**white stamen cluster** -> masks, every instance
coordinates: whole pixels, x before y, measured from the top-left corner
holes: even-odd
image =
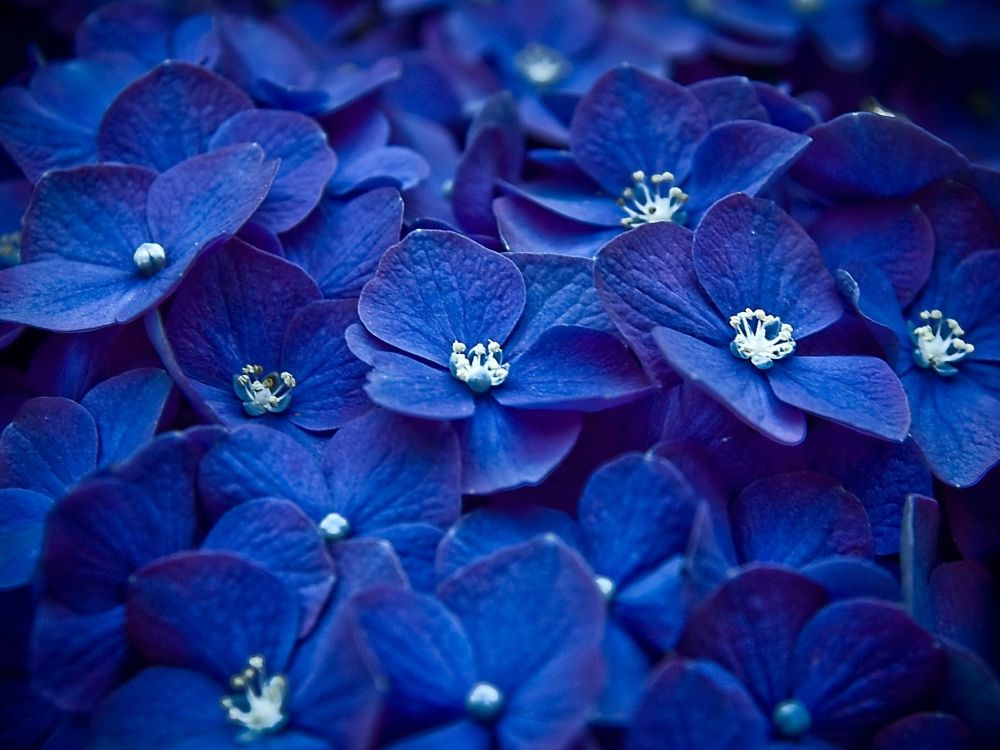
[[[296,385],[296,379],[288,372],[272,372],[264,376],[262,365],[248,364],[243,367],[241,373],[233,376],[234,393],[242,400],[245,411],[251,416],[259,416],[267,412],[278,413],[285,411],[290,404],[292,391]]]
[[[749,359],[752,364],[759,369],[764,370],[771,368],[774,362],[787,356],[794,351],[796,344],[792,337],[793,329],[791,325],[782,322],[779,317],[767,314],[763,309],[747,309],[730,317],[730,325],[737,332],[730,346],[731,353],[742,359]]]
[[[672,184],[675,179],[671,172],[664,172],[647,176],[641,169],[632,173],[634,186],[625,189],[617,202],[626,214],[620,223],[628,229],[641,224],[669,221],[680,223],[685,218],[681,210],[690,197],[677,186]],[[665,195],[661,192],[666,185],[671,185]]]
[[[134,264],[140,273],[145,276],[151,276],[155,274],[165,266],[166,262],[165,249],[159,243],[154,243],[146,242],[139,245],[134,252],[133,257]]]
[[[278,675],[268,678],[265,668],[264,656],[254,655],[248,661],[248,667],[232,677],[230,683],[233,689],[243,691],[238,696],[222,698],[221,705],[226,711],[228,720],[245,728],[237,738],[240,742],[248,742],[256,739],[262,734],[279,730],[288,721],[283,706],[288,690],[288,683],[285,676]]]
[[[458,341],[453,342],[449,365],[450,371],[455,378],[463,382],[476,393],[484,393],[492,387],[501,385],[509,375],[510,364],[503,362],[503,351],[496,341],[488,340],[488,344],[476,343],[468,352],[465,344]]]
[[[570,72],[572,67],[568,60],[559,52],[553,49],[537,43],[530,43],[520,50],[514,57],[514,64],[517,70],[527,82],[540,88],[553,85],[564,79]]]
[[[923,310],[918,316],[925,324],[912,329],[911,337],[916,345],[913,352],[914,361],[920,367],[933,369],[939,374],[945,376],[954,376],[958,371],[953,365],[975,350],[974,346],[959,338],[966,333],[953,318],[945,318],[939,309]]]

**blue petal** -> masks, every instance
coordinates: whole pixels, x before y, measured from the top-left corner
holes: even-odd
[[[895,576],[877,563],[853,557],[847,558],[827,558],[804,566],[799,572],[809,578],[821,584],[826,588],[832,599],[844,599],[860,597],[867,597],[895,603],[901,599],[900,584]]]
[[[843,356],[793,356],[780,363],[769,372],[769,382],[780,400],[810,413],[827,418],[856,430],[882,439],[900,442],[905,438],[910,425],[910,413],[905,393],[891,368],[881,360],[873,357]]]
[[[75,712],[90,712],[96,707],[104,695],[118,684],[126,672],[130,652],[124,635],[125,609],[120,606],[89,614],[80,614],[51,601],[43,601],[38,608],[33,629],[31,649],[32,687],[62,709]]]
[[[596,722],[626,725],[631,719],[641,699],[646,676],[650,668],[650,661],[634,639],[613,621],[609,620],[606,625],[602,648],[608,672],[603,692],[598,700]]]
[[[449,530],[440,544],[437,559],[437,570],[440,576],[447,577],[480,558],[507,547],[527,541],[534,537],[546,534],[554,534],[572,548],[579,548],[578,528],[574,519],[562,511],[536,506],[519,506],[508,508],[486,508],[463,515]]]
[[[956,319],[965,331],[962,338],[976,347],[968,356],[969,361],[1000,362],[1000,250],[988,250],[974,253],[959,265],[952,275],[946,299],[940,306],[947,316]]]
[[[299,606],[293,593],[278,577],[237,555],[226,552],[197,551],[179,553],[156,561],[142,568],[130,581],[126,626],[130,639],[149,662],[204,671],[224,683],[233,675],[243,670],[252,655],[263,655],[270,671],[277,673],[285,668],[299,629]]]
[[[444,424],[406,418],[381,409],[377,409],[345,426],[329,440],[324,454],[323,465],[330,496],[330,511],[339,513],[349,521],[353,533],[378,535],[381,530],[400,523],[419,522],[446,527],[458,518],[461,507],[459,486],[460,468],[457,442],[451,428]]]
[[[388,247],[399,241],[404,201],[394,188],[383,188],[364,193],[345,202],[330,196],[323,198],[312,214],[282,238],[286,257],[306,270],[316,281],[326,298],[357,298],[364,284],[371,278],[382,255]]]
[[[804,416],[777,399],[768,382],[768,377],[758,370],[749,362],[734,357],[729,350],[709,344],[676,331],[661,327],[653,330],[653,337],[667,361],[685,377],[707,391],[743,421],[776,441],[790,445],[797,444],[804,439],[806,431]],[[778,367],[788,363],[780,362]]]
[[[307,430],[325,430],[334,429],[369,410],[372,406],[362,390],[367,366],[352,354],[345,339],[346,328],[357,320],[354,301],[323,300],[300,307],[290,321],[286,330],[280,360],[281,369],[291,372],[297,381],[287,419],[293,423]]]
[[[235,114],[223,123],[211,138],[209,148],[214,149],[230,145],[251,142],[260,145],[270,159],[280,159],[280,165],[267,196],[254,215],[254,220],[275,232],[283,232],[301,222],[318,203],[328,180],[336,167],[336,157],[327,144],[325,133],[314,120],[296,112],[265,110],[248,110]]]
[[[808,137],[762,122],[743,120],[716,125],[699,144],[692,161],[690,174],[684,185],[684,190],[691,196],[686,207],[692,221],[717,200],[732,193],[758,194],[779,179],[811,142]]]
[[[562,747],[579,734],[604,682],[600,648],[604,621],[604,605],[590,574],[577,555],[555,539],[543,538],[505,550],[472,564],[441,584],[437,595],[463,624],[476,659],[476,679],[491,682],[507,696],[506,706],[498,727],[501,743],[513,747]]]
[[[853,744],[886,722],[922,705],[936,693],[944,674],[946,660],[942,647],[897,607],[869,600],[851,600],[831,604],[806,625],[795,648],[793,665],[794,695],[806,705],[812,715],[814,732],[821,737],[840,743]]]
[[[87,393],[81,402],[95,420],[100,440],[100,463],[104,465],[124,460],[149,439],[155,432],[172,386],[172,381],[164,371],[156,368],[141,368],[129,371],[101,382]]]
[[[383,540],[368,538],[343,540],[332,547],[332,551],[336,566],[338,578],[334,594],[334,601],[327,610],[327,615],[359,592],[378,587],[408,588],[405,571],[389,543]]]
[[[24,403],[0,436],[0,486],[25,488],[54,498],[63,495],[68,487],[96,469],[98,454],[97,429],[91,415],[80,405],[68,399],[57,397],[38,397]]]
[[[662,458],[632,453],[621,457],[602,466],[590,476],[581,498],[578,511],[585,556],[598,575],[609,577],[619,586],[625,586],[632,580],[658,566],[670,556],[683,553],[688,542],[696,508],[696,497],[693,489],[673,465]]]
[[[391,686],[387,701],[388,720],[395,731],[404,731],[460,718],[464,713],[464,701],[476,678],[472,650],[460,623],[436,598],[401,589],[379,588],[358,595],[352,600],[358,621]]]
[[[754,120],[762,122],[770,122],[768,114],[761,102],[754,84],[744,76],[729,76],[702,80],[689,86],[689,91],[697,97],[705,109],[713,126],[734,120]]]
[[[910,750],[936,750],[940,748],[949,748],[949,750],[976,750],[980,745],[972,731],[958,719],[949,714],[928,712],[915,714],[897,721],[879,731],[872,741],[872,750],[893,750],[906,747]]]
[[[384,528],[378,532],[378,536],[390,543],[402,566],[413,589],[419,591],[432,592],[438,581],[434,564],[436,552],[443,535],[441,528],[425,523],[403,523]]]
[[[590,258],[596,255],[603,245],[621,233],[620,227],[604,228],[566,218],[519,196],[510,195],[497,198],[493,203],[493,208],[498,224],[499,232],[505,246],[515,253],[558,254]]]
[[[41,548],[46,517],[52,500],[43,494],[18,488],[0,489],[0,590],[15,588],[29,582],[33,577]]]
[[[236,428],[220,440],[206,453],[199,466],[198,485],[202,500],[211,518],[217,518],[231,508],[248,500],[264,497],[282,498],[293,501],[316,522],[321,520],[328,505],[326,485],[317,460],[308,450],[292,438],[263,425],[251,424]]]
[[[389,352],[375,352],[372,357],[373,368],[369,373],[364,390],[376,404],[404,415],[426,419],[447,420],[468,418],[473,414],[477,405],[486,401],[475,399],[472,391],[448,371],[425,363],[410,356]]]
[[[386,750],[487,750],[492,746],[491,735],[482,725],[470,719],[461,719],[421,732],[413,734],[402,740],[386,745]]]
[[[447,367],[453,341],[460,341],[470,347],[490,339],[503,343],[521,315],[525,302],[525,286],[519,270],[507,259],[457,234],[439,231],[419,230],[412,233],[383,256],[377,274],[364,288],[359,303],[359,315],[368,330],[389,344]]]
[[[509,407],[525,409],[555,409],[598,411],[634,401],[651,390],[652,385],[637,362],[622,342],[610,333],[574,325],[557,325],[548,329],[524,352],[511,352],[511,374],[503,384],[491,392],[497,402]]]
[[[686,176],[696,144],[708,130],[708,117],[700,103],[687,89],[671,81],[651,75],[629,65],[622,65],[607,72],[591,87],[578,106],[571,125],[570,140],[571,150],[586,172],[614,197],[633,184],[632,172],[643,169],[649,174],[671,171],[680,179]]]
[[[108,108],[103,118],[98,136],[98,150],[101,161],[135,164],[162,172],[183,161],[207,150],[210,136],[230,116],[253,107],[253,103],[242,91],[227,80],[202,67],[169,59],[126,87]]]
[[[297,592],[300,602],[300,636],[304,636],[312,630],[334,585],[334,566],[315,524],[289,501],[274,499],[252,500],[237,506],[220,518],[211,529],[202,544],[202,549],[236,552],[280,578],[290,590]]]
[[[841,317],[843,309],[833,278],[825,268],[816,245],[801,227],[774,202],[735,195],[718,202],[705,216],[694,238],[693,259],[698,279],[725,318],[745,310],[761,308],[792,326],[796,340],[828,327]]]
[[[93,161],[96,155],[94,133],[82,123],[74,122],[59,113],[42,106],[25,88],[10,86],[0,91],[0,142],[31,182],[38,182],[48,170],[71,167]]]
[[[537,411],[505,408],[486,396],[477,400],[473,417],[456,422],[454,426],[459,439],[463,470],[462,487],[463,493],[484,493],[540,482],[566,457],[578,437],[582,423],[579,412]]]

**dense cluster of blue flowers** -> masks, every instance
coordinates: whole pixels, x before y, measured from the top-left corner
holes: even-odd
[[[19,11],[41,46],[0,88],[0,748],[19,750],[835,750],[984,750],[1000,747],[1000,58],[1000,6],[993,0],[312,0],[286,3],[64,2]]]

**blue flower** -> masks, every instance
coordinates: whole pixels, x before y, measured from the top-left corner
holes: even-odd
[[[120,165],[97,165],[49,173],[38,183],[27,213],[22,238],[22,264],[0,271],[0,319],[61,331],[81,331],[134,320],[158,304],[174,290],[193,261],[213,240],[238,230],[265,197],[278,164],[264,161],[260,147],[246,143],[194,157],[159,175],[144,168]]]
[[[460,510],[458,445],[452,432],[445,424],[416,420],[377,409],[345,425],[326,443],[321,459],[288,437],[258,424],[238,427],[209,450],[200,464],[199,489],[210,518],[215,518],[253,498],[279,497],[297,504],[329,543],[334,554],[364,538],[389,540],[416,588],[433,587],[433,556],[444,529],[457,520]]]
[[[463,491],[486,492],[539,481],[553,469],[571,448],[580,430],[580,414],[635,400],[650,388],[631,355],[612,334],[585,326],[603,324],[588,274],[576,277],[573,260],[550,262],[551,283],[534,285],[533,279],[546,273],[546,261],[523,260],[524,272],[512,261],[454,233],[422,230],[413,233],[385,253],[374,278],[363,288],[358,313],[371,338],[361,330],[349,338],[353,351],[372,366],[364,391],[380,406],[415,417],[453,422],[462,449]],[[572,284],[553,296],[561,280]]]
[[[177,295],[164,327],[154,327],[154,342],[175,379],[205,418],[233,425],[260,418],[272,427],[310,441],[312,433],[336,428],[371,408],[361,389],[365,368],[348,350],[343,331],[357,318],[352,300],[324,300],[314,281],[296,265],[235,239],[207,254],[195,267]]]
[[[909,412],[902,387],[887,364],[876,357],[812,354],[809,338],[834,324],[844,312],[834,281],[823,267],[819,252],[804,230],[774,203],[737,194],[718,202],[706,215],[695,233],[666,222],[634,230],[611,242],[597,258],[598,289],[612,318],[649,368],[671,378],[663,362],[704,389],[745,422],[777,441],[794,445],[806,437],[805,411],[886,440],[903,441],[909,426]]]
[[[327,182],[336,168],[336,157],[327,145],[325,133],[313,119],[296,112],[255,109],[251,99],[231,83],[198,66],[176,61],[166,61],[126,87],[110,105],[102,120],[98,140],[98,155],[101,161],[133,164],[162,172],[196,155],[242,143],[256,143],[263,149],[267,158],[281,160],[266,197],[253,215],[253,221],[275,232],[285,231],[298,223],[315,207]]]
[[[935,640],[897,607],[865,598],[829,603],[821,586],[781,568],[759,567],[745,572],[722,585],[691,618],[678,650],[686,657],[705,661],[667,660],[652,679],[632,730],[630,749],[653,748],[663,736],[683,736],[683,748],[727,747],[726,738],[741,737],[741,748],[766,748],[773,742],[798,741],[854,745],[865,741],[881,726],[924,704],[941,685],[946,660]],[[678,730],[710,705],[715,721],[694,722],[697,731],[692,734]]]
[[[577,107],[571,127],[570,154],[550,160],[548,173],[541,179],[508,189],[515,197],[498,200],[497,214],[502,236],[517,251],[558,251],[591,255],[622,231],[651,223],[695,224],[716,200],[738,191],[753,195],[767,188],[790,166],[808,144],[809,138],[753,118],[767,116],[753,95],[716,122],[716,104],[708,110],[693,90],[625,65],[610,70],[596,82]]]
[[[600,690],[604,671],[599,651],[603,618],[601,597],[590,575],[577,556],[553,538],[543,538],[507,549],[473,564],[441,583],[434,597],[396,589],[374,589],[353,599],[357,619],[390,682],[385,739],[395,750],[439,747],[485,750],[497,742],[509,748],[567,748],[583,729],[590,709]]]

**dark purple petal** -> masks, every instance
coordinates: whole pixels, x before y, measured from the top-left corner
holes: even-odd
[[[784,174],[810,143],[808,137],[762,122],[744,120],[716,125],[700,142],[692,160],[690,174],[684,184],[684,190],[691,196],[686,208],[690,215],[698,215],[723,196],[738,192],[754,195],[762,191]]]
[[[806,472],[798,472],[760,480],[745,488],[731,508],[735,544],[742,561],[780,563],[795,567],[828,557],[843,556],[873,557],[873,542],[867,515],[860,501],[828,476]]]
[[[458,446],[452,428],[446,424],[406,418],[381,409],[376,410],[346,425],[330,439],[324,452],[323,464],[330,495],[329,509],[342,515],[350,524],[352,533],[378,535],[380,530],[399,523],[422,522],[445,528],[457,519],[461,508],[459,487],[460,473]]]
[[[470,346],[492,340],[503,343],[520,316],[525,303],[525,286],[519,270],[508,259],[452,232],[418,230],[384,254],[375,277],[364,287],[359,303],[359,316],[369,331],[388,343],[447,367],[455,340]]]
[[[723,669],[709,662],[675,659],[667,660],[653,675],[646,688],[646,692],[634,718],[627,745],[628,750],[662,750],[664,738],[670,738],[671,746],[679,750],[762,750],[767,747],[767,723],[739,682]]]
[[[856,430],[882,439],[900,442],[906,437],[910,424],[910,412],[905,393],[891,368],[883,361],[873,357],[839,356],[793,356],[781,362],[769,372],[769,380],[775,394],[782,401],[805,411],[834,421]]]
[[[489,397],[476,399],[475,413],[472,417],[456,422],[454,426],[459,439],[463,467],[462,494],[481,494],[540,482],[566,457],[579,435],[582,421],[579,412],[536,411],[504,408]]]
[[[604,616],[601,598],[590,574],[577,555],[556,540],[546,537],[505,550],[474,563],[441,584],[437,596],[457,617],[467,633],[476,661],[476,679],[490,682],[506,695],[506,707],[497,729],[505,745],[521,748],[562,747],[581,731],[591,705],[601,691],[603,674],[600,652]]]
[[[808,135],[814,140],[793,170],[794,177],[810,189],[831,198],[887,197],[905,196],[936,180],[944,178],[966,168],[968,163],[953,147],[905,119],[857,112],[843,115],[809,130]]]
[[[779,400],[771,388],[768,375],[758,370],[748,361],[736,358],[728,349],[713,345],[671,329],[661,327],[653,329],[653,337],[664,357],[680,374],[708,392],[743,421],[781,444],[796,445],[805,438],[806,424],[802,413]],[[784,360],[777,367],[784,365]]]
[[[306,270],[315,279],[326,298],[357,298],[363,286],[373,275],[378,262],[385,250],[399,240],[403,208],[403,203],[397,189],[383,188],[364,193],[346,202],[328,196],[322,199],[312,214],[282,238],[286,257]]]
[[[834,281],[823,265],[819,251],[807,233],[774,202],[735,195],[717,203],[706,215],[694,238],[693,259],[698,279],[724,317],[746,310],[761,308],[792,326],[795,338],[804,337],[828,327],[842,315],[842,306]]]
[[[281,672],[287,663],[299,629],[299,610],[295,595],[278,577],[237,555],[226,552],[199,551],[179,553],[156,561],[142,568],[130,581],[126,626],[130,639],[149,662],[204,671],[223,682],[244,669],[250,657],[262,654],[271,672]]]
[[[788,697],[792,686],[792,656],[802,628],[827,601],[827,594],[821,585],[781,568],[761,567],[751,569],[724,583],[691,617],[680,646],[680,653],[716,661],[739,678],[768,715],[778,702]]]
[[[461,419],[471,416],[480,400],[475,399],[472,391],[448,371],[435,367],[409,356],[392,352],[375,352],[372,358],[373,368],[369,374],[364,390],[375,403],[388,409],[409,416],[428,419]]]
[[[28,489],[54,498],[63,495],[68,487],[96,469],[98,454],[98,433],[93,417],[80,405],[68,399],[56,397],[38,397],[24,403],[0,435],[0,486]]]
[[[894,750],[905,747],[909,750],[937,750],[942,747],[951,750],[975,750],[981,746],[972,732],[964,723],[948,713],[915,713],[884,728],[872,739],[872,750]]]
[[[247,110],[234,115],[223,123],[211,138],[209,149],[244,143],[255,143],[264,149],[268,159],[280,159],[280,164],[267,196],[254,215],[254,220],[275,232],[283,232],[300,223],[318,203],[328,180],[336,167],[336,157],[327,144],[326,134],[314,120],[296,112],[265,110]]]
[[[578,105],[571,127],[570,142],[572,152],[584,170],[614,197],[633,184],[632,173],[640,169],[650,174],[671,171],[680,179],[686,176],[696,144],[708,131],[709,121],[706,112],[694,95],[680,85],[627,65],[622,65],[604,74],[591,88]]]
[[[299,594],[299,636],[303,637],[312,630],[334,585],[334,567],[316,525],[291,502],[277,499],[259,499],[238,505],[224,515],[215,523],[202,543],[202,549],[234,552],[257,564],[283,581],[290,590]]]
[[[938,689],[943,678],[946,660],[942,649],[931,637],[897,607],[869,600],[853,600],[831,604],[810,621],[803,630],[794,653],[794,694],[812,713],[813,729],[818,735],[840,743],[857,741],[876,728],[918,706]]]
[[[288,323],[280,356],[280,368],[292,373],[297,382],[287,417],[291,423],[308,430],[327,430],[336,428],[369,410],[372,405],[362,390],[368,367],[351,353],[344,336],[346,328],[357,320],[355,302],[346,300],[325,300],[311,303],[300,308]]]
[[[169,59],[126,87],[111,104],[104,115],[98,135],[98,151],[101,161],[122,162],[146,167],[162,172],[185,160],[208,150],[209,141],[216,129],[233,114],[253,108],[253,102],[242,91],[227,80],[202,67]]]

